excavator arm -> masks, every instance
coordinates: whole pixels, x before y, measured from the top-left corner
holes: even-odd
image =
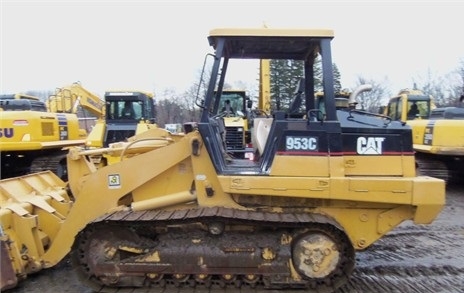
[[[48,104],[49,109],[51,112],[66,113],[72,113],[77,114],[79,110],[79,106],[86,110],[93,115],[101,119],[105,118],[105,104],[103,100],[95,94],[85,89],[80,83],[76,82],[73,84],[56,89],[56,93],[49,97]]]

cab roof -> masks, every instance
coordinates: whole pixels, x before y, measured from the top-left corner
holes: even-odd
[[[220,39],[224,39],[225,43],[224,55],[226,58],[257,59],[288,59],[303,60],[307,59],[309,55],[316,53],[319,49],[319,39],[332,39],[334,35],[333,31],[328,29],[293,29],[251,28],[218,28],[210,31],[208,38],[209,43],[215,50]]]
[[[0,99],[14,99],[31,100],[40,101],[40,98],[39,98],[35,96],[28,95],[26,94],[19,93],[15,94],[8,94],[0,95]]]
[[[133,96],[144,95],[151,98],[154,98],[154,94],[150,92],[148,92],[137,90],[111,90],[105,92],[105,96]]]

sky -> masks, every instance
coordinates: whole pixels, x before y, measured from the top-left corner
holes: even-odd
[[[50,90],[78,81],[87,89],[102,97],[107,90],[118,89],[134,89],[151,92],[158,96],[167,90],[182,93],[198,81],[205,54],[214,52],[207,42],[209,30],[220,27],[262,27],[265,23],[268,27],[281,28],[325,28],[334,30],[335,37],[332,43],[332,58],[341,73],[342,87],[353,89],[359,76],[385,81],[393,92],[412,86],[415,78],[429,74],[441,75],[455,70],[464,58],[463,24],[464,1],[382,1],[378,0],[364,1],[245,1],[241,0],[229,1],[153,1],[84,0],[78,1],[64,0],[46,1],[0,0],[0,63],[1,68],[0,94]],[[256,80],[258,71],[253,69],[234,73],[238,81]]]

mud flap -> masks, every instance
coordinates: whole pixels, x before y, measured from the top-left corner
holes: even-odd
[[[0,242],[0,257],[1,263],[0,286],[0,291],[2,291],[16,287],[18,280],[14,271],[11,260],[9,256],[7,242],[2,239]]]

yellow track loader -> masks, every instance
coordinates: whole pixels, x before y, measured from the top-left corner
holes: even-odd
[[[11,288],[29,274],[54,266],[69,253],[76,273],[84,284],[99,292],[114,292],[122,289],[137,292],[174,290],[178,292],[229,290],[287,291],[333,292],[347,283],[355,265],[355,254],[363,250],[405,221],[412,221],[416,224],[429,224],[439,215],[445,203],[445,185],[443,180],[425,176],[416,176],[410,127],[387,117],[346,108],[336,109],[331,54],[333,31],[322,29],[221,28],[209,31],[208,42],[214,50],[212,66],[203,71],[211,74],[205,97],[198,97],[198,105],[202,110],[199,121],[184,124],[184,135],[173,135],[164,129],[151,129],[131,138],[127,142],[110,145],[106,148],[86,150],[74,147],[68,154],[69,182],[67,186],[47,172],[0,182],[0,211],[2,259],[2,289]],[[305,80],[304,84],[305,110],[297,118],[285,112],[273,112],[267,135],[257,137],[263,147],[258,160],[228,158],[224,141],[224,121],[211,112],[227,80],[226,73],[237,61],[252,59],[295,59],[304,63]],[[315,107],[313,66],[319,55],[322,61],[325,114]],[[89,159],[96,152],[121,155],[121,161],[97,169]]]

